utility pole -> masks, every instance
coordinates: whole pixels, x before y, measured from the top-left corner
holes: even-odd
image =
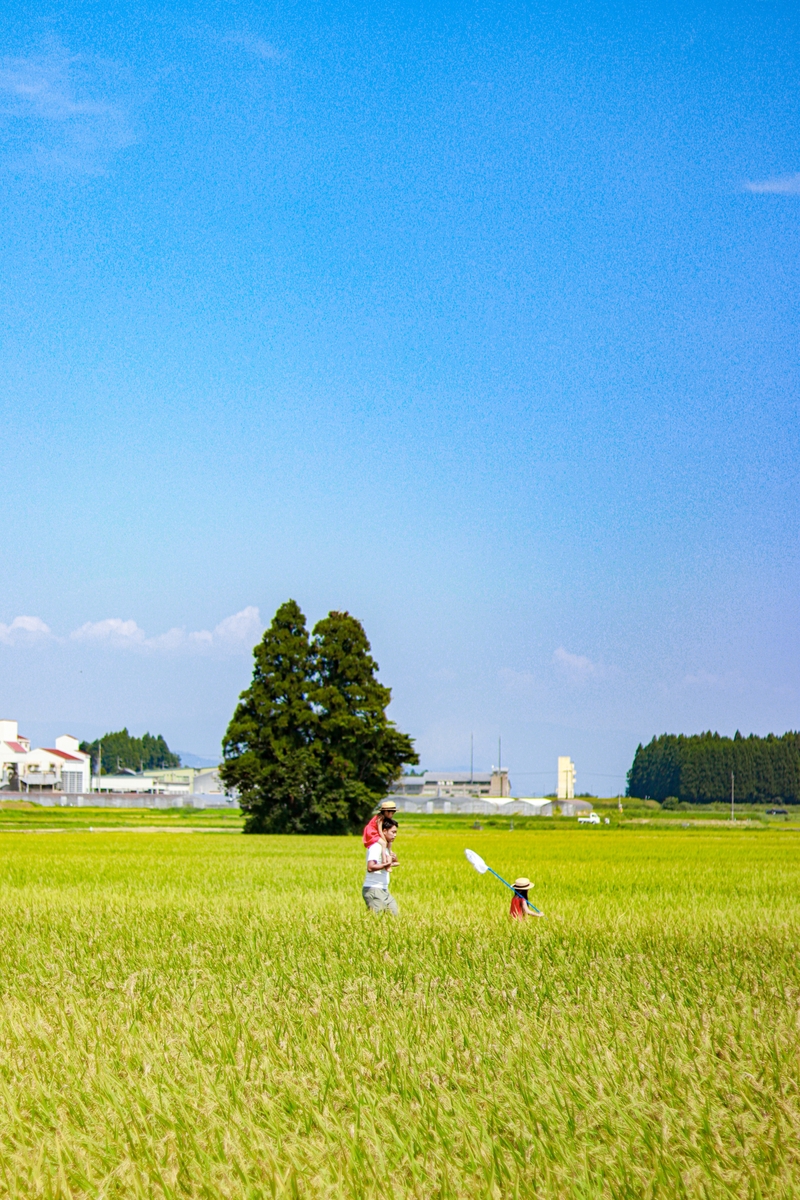
[[[101,789],[100,777],[102,773],[102,740],[98,739],[98,752],[97,769],[98,783],[97,790],[100,791]]]
[[[734,810],[735,798],[735,776],[733,772],[731,772],[731,822],[735,822],[735,814]]]

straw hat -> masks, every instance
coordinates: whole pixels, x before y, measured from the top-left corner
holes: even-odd
[[[533,885],[529,879],[525,877],[519,877],[514,881],[513,886],[516,890],[520,890],[522,891],[527,890],[533,886]]]
[[[380,812],[396,812],[397,808],[396,803],[392,800],[387,799],[381,802],[379,809]]]

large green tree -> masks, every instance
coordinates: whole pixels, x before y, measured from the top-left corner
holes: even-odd
[[[317,755],[313,746],[317,718],[309,698],[313,677],[313,660],[305,618],[296,602],[289,600],[278,609],[269,627],[253,651],[255,661],[252,682],[243,693],[224,737],[221,776],[226,786],[238,789],[240,806],[247,815],[245,832],[306,832],[319,783]]]
[[[323,771],[322,794],[328,821],[339,831],[364,822],[377,801],[383,797],[406,763],[419,762],[411,738],[397,729],[386,713],[391,697],[391,690],[379,682],[376,676],[378,666],[361,623],[349,614],[333,611],[315,626],[313,647],[315,672],[315,685],[312,695],[317,717],[316,743]]]
[[[359,826],[405,764],[418,762],[410,737],[399,732],[385,714],[392,693],[375,678],[378,667],[361,624],[349,614],[333,612],[315,627],[313,641],[308,638],[305,618],[294,600],[282,604],[254,652],[255,666],[251,684],[242,695],[223,742],[222,776],[226,784],[237,789],[246,818],[245,832],[293,832],[344,833]]]

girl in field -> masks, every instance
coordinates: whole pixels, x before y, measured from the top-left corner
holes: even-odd
[[[526,877],[519,877],[514,881],[513,886],[516,894],[512,898],[510,909],[510,917],[514,919],[523,920],[527,918],[531,911],[528,906],[528,891],[532,885],[530,880]]]

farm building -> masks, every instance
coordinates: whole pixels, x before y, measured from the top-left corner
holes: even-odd
[[[579,812],[592,811],[592,804],[585,800],[572,800],[568,802],[561,802],[549,797],[481,797],[460,796],[431,798],[423,796],[409,796],[393,792],[390,796],[396,803],[398,812],[432,814],[436,813],[445,814],[496,816],[551,816],[555,815],[574,816]]]
[[[510,785],[507,768],[484,773],[441,771],[431,771],[418,775],[402,775],[392,786],[392,795],[427,799],[431,798],[472,797],[476,798],[489,797],[510,797]]]

